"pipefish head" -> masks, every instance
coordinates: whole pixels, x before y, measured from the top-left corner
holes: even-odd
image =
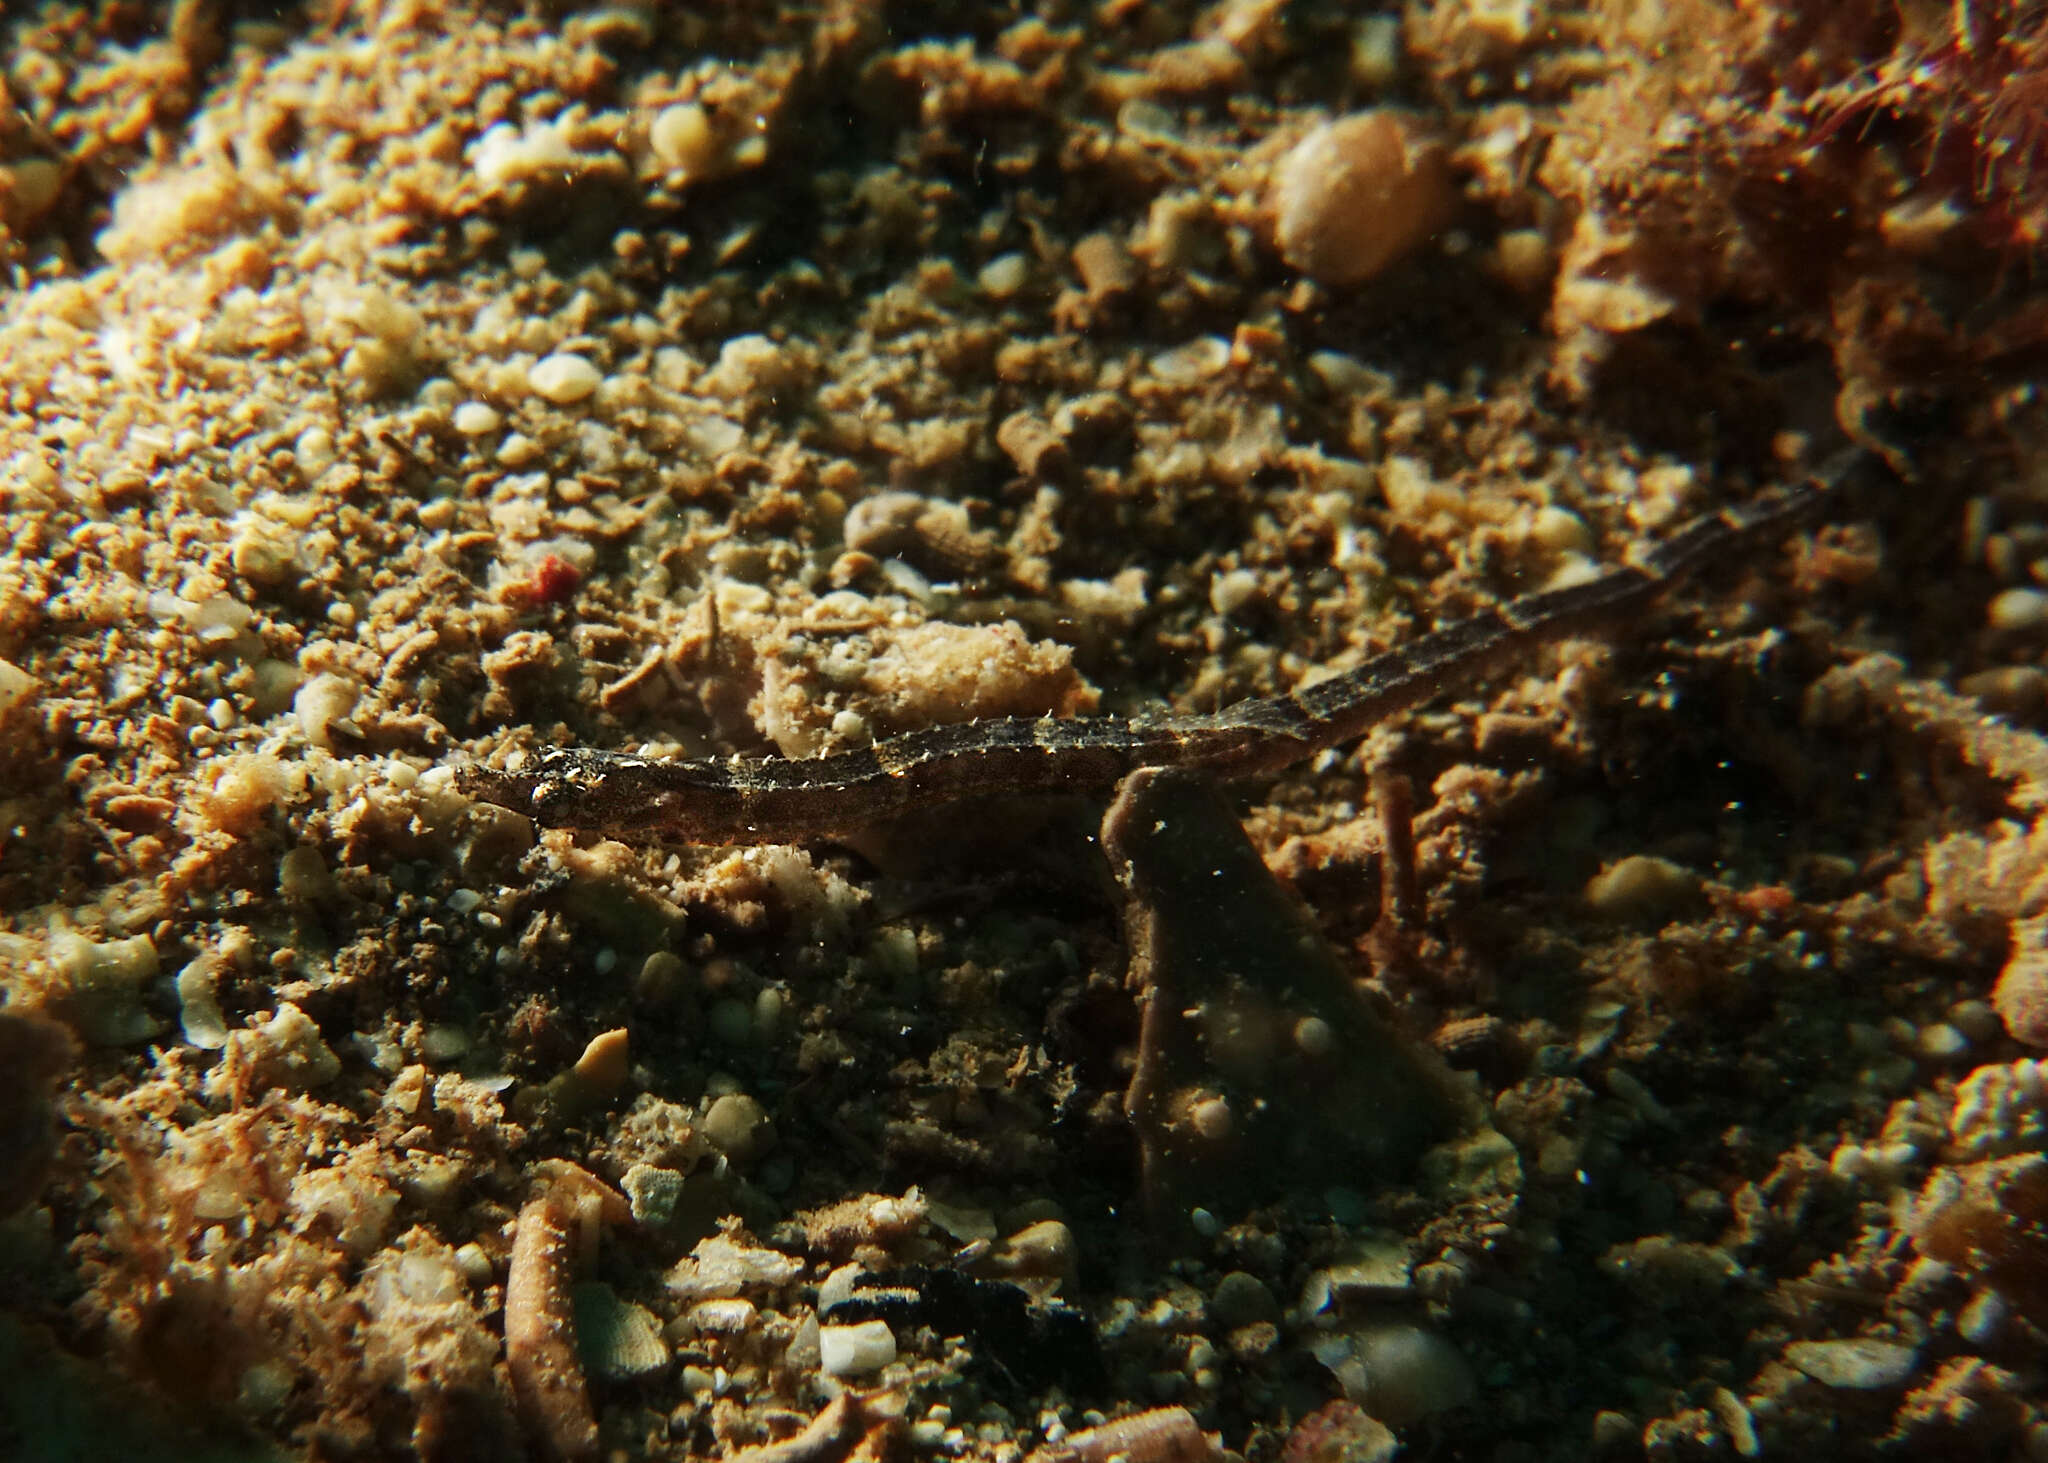
[[[512,769],[500,769],[473,763],[459,768],[454,776],[457,789],[471,798],[519,813],[543,827],[602,828],[616,821],[609,770],[601,765],[585,765],[587,759],[578,749],[544,748],[528,754]]]

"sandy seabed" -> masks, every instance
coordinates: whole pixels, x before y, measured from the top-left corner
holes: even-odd
[[[2048,21],[2029,3],[1124,3],[154,4],[8,6],[0,31],[0,1457],[99,1458],[1009,1460],[2047,1459],[2048,1021],[2048,421],[2036,385],[2048,343]],[[569,742],[673,756],[819,756],[943,722],[1211,709],[1345,669],[1438,623],[1623,562],[1680,524],[1802,475],[1848,445],[1863,455],[1819,522],[1683,588],[1643,622],[1559,643],[1272,780],[1171,807],[1225,851],[1240,822],[1256,854],[1191,895],[1153,851],[1104,859],[1091,799],[970,801],[813,846],[676,847],[549,831],[458,791],[455,769]],[[1146,1018],[1171,995],[1200,1036],[1171,1053]],[[1341,1123],[1295,1069],[1343,1059]]]

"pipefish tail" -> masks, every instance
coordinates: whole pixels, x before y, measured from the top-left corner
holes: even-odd
[[[531,816],[538,824],[633,840],[720,844],[798,842],[827,838],[967,798],[1108,790],[1138,767],[1187,767],[1224,781],[1267,777],[1317,752],[1358,739],[1380,722],[1568,635],[1622,624],[1697,572],[1776,539],[1820,509],[1866,454],[1849,449],[1793,483],[1693,520],[1630,563],[1568,587],[1536,592],[1442,627],[1303,690],[1240,702],[1208,714],[987,720],[911,731],[863,748],[810,759],[740,757],[670,760],[578,746],[539,748],[513,771],[472,764],[457,770],[457,787],[469,796]]]

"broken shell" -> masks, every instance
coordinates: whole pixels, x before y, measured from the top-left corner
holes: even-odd
[[[578,1351],[589,1372],[607,1380],[622,1381],[656,1372],[666,1365],[670,1354],[657,1320],[647,1309],[620,1297],[608,1285],[594,1282],[575,1286],[572,1295]]]
[[[1443,147],[1412,118],[1396,110],[1378,109],[1342,117],[1310,132],[1276,165],[1268,202],[1276,243],[1285,262],[1321,283],[1334,286],[1356,284],[1378,274],[1449,224],[1458,198]]]

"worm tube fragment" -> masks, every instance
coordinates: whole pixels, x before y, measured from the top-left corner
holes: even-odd
[[[505,1307],[506,1360],[521,1418],[543,1457],[554,1463],[587,1463],[598,1456],[598,1432],[576,1345],[570,1282],[574,1237],[570,1204],[552,1193],[527,1202],[519,1215],[507,1280]]]

